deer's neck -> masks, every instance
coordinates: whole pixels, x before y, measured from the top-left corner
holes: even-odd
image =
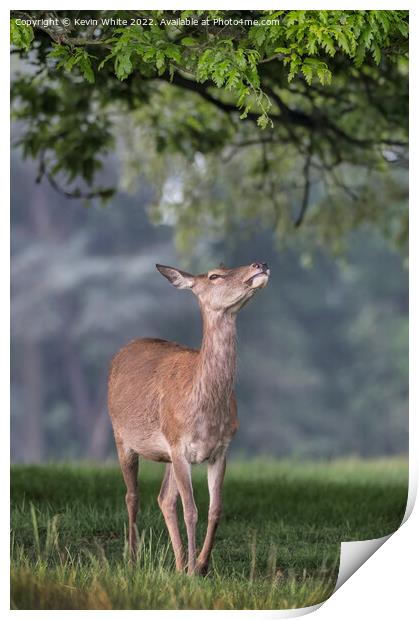
[[[233,390],[236,366],[236,315],[210,313],[206,312],[201,308],[203,323],[203,339],[197,362],[194,387],[194,401],[205,409],[207,404],[212,407],[229,399]]]

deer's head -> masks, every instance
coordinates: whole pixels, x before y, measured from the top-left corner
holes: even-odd
[[[230,269],[223,267],[213,269],[204,274],[194,275],[172,267],[157,264],[156,266],[160,273],[164,276],[176,287],[182,289],[190,289],[197,297],[202,307],[206,310],[217,312],[227,312],[233,314],[237,313],[252,296],[260,289],[266,287],[270,272],[267,262],[257,262],[250,265]]]

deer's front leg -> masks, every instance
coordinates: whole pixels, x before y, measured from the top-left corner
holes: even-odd
[[[204,544],[197,561],[197,572],[204,574],[207,572],[210,557],[214,541],[216,531],[222,512],[222,488],[226,465],[226,456],[224,452],[215,462],[208,465],[208,484],[210,500],[209,504],[208,525]]]
[[[172,463],[173,471],[181,498],[183,507],[184,519],[187,531],[188,545],[188,575],[192,575],[195,573],[196,561],[196,526],[198,514],[194,499],[191,475],[191,466],[183,455],[172,455]]]
[[[182,543],[178,525],[176,506],[177,502],[177,498],[179,494],[171,463],[167,464],[165,473],[158,498],[158,502],[163,514],[169,533],[175,556],[176,568],[179,572],[184,570],[184,557]]]

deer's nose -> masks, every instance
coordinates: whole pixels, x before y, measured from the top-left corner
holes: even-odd
[[[266,262],[259,262],[257,263],[253,263],[251,266],[256,269],[260,269],[264,271],[268,270],[268,263]]]

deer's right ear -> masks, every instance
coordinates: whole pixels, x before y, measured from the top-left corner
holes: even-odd
[[[169,280],[169,282],[177,288],[183,289],[186,288],[192,288],[194,281],[194,276],[188,273],[169,266],[157,264],[156,265],[157,270],[165,277]]]

